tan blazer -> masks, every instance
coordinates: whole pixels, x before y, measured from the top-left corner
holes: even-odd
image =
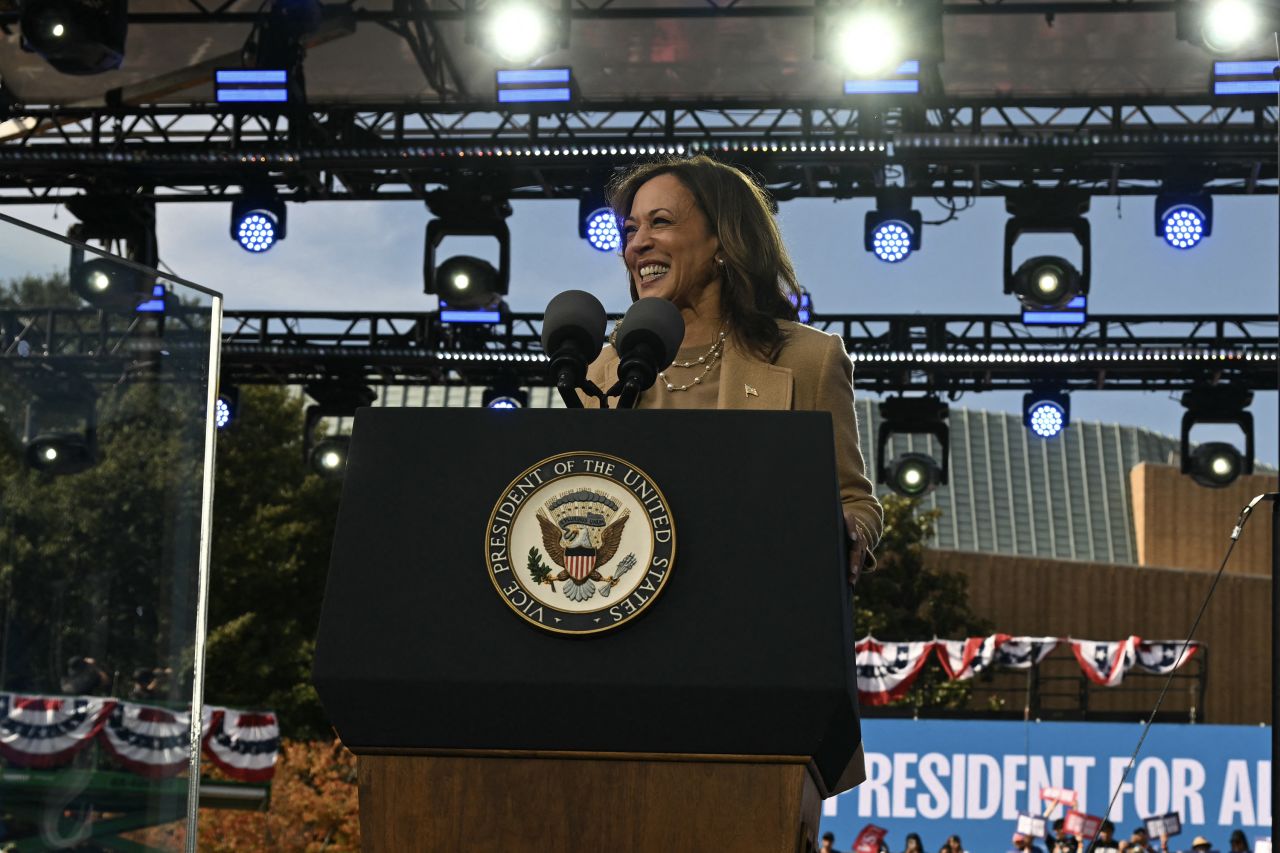
[[[859,448],[856,416],[853,404],[852,365],[840,336],[828,334],[798,323],[778,321],[788,335],[787,342],[771,364],[727,342],[720,373],[717,409],[826,411],[832,414],[842,507],[850,529],[856,528],[868,547],[867,568],[875,567],[871,552],[880,539],[884,517],[865,470],[864,458]],[[617,381],[618,355],[608,346],[589,368],[588,378],[605,391]],[[638,407],[645,408],[645,400],[662,391],[655,386],[641,396]],[[588,400],[587,406],[598,405]]]

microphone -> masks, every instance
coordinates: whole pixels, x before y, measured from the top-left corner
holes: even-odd
[[[595,385],[586,379],[587,367],[598,357],[603,347],[607,317],[605,309],[598,299],[589,293],[579,290],[569,290],[556,295],[549,303],[544,313],[542,345],[550,361],[550,374],[566,406],[570,408],[582,408],[582,402],[575,391],[581,387],[604,402],[604,395]]]
[[[685,324],[678,308],[672,302],[656,297],[647,297],[636,301],[624,316],[616,345],[620,360],[618,368],[619,381],[609,393],[621,392],[617,408],[634,408],[640,394],[653,385],[659,372],[666,369],[673,361],[684,336]]]

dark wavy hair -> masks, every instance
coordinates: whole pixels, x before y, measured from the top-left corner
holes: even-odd
[[[774,206],[765,189],[740,170],[701,154],[689,158],[673,157],[640,164],[614,178],[607,191],[610,205],[620,221],[629,215],[634,198],[641,185],[662,174],[672,174],[688,189],[708,221],[712,233],[719,239],[725,259],[722,275],[720,314],[739,345],[771,361],[785,343],[786,335],[777,320],[796,320],[800,293],[798,281],[774,215]],[[633,301],[637,298],[636,288],[628,275]]]

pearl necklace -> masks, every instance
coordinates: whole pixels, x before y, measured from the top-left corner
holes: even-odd
[[[665,372],[659,372],[658,377],[665,385],[667,392],[675,392],[686,391],[694,385],[700,384],[703,380],[714,368],[723,354],[726,337],[726,332],[722,328],[717,339],[708,352],[694,360],[683,362],[674,361],[671,367],[688,368],[703,364],[703,371],[690,382],[683,385],[677,386],[667,379]]]

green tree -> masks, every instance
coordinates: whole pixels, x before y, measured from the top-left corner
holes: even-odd
[[[330,727],[311,682],[310,673],[341,484],[310,474],[302,459],[303,400],[296,394],[279,387],[244,387],[240,397],[241,417],[219,436],[215,499],[206,692],[208,702],[239,707],[264,707],[277,711],[288,737],[326,737]]]
[[[992,625],[974,614],[968,603],[968,579],[959,573],[943,572],[930,568],[926,543],[932,536],[940,511],[919,511],[918,501],[890,494],[882,500],[885,514],[884,532],[876,554],[880,570],[860,579],[855,600],[855,625],[858,636],[872,635],[884,640],[917,640],[933,638],[958,638],[988,634]],[[940,668],[928,663],[908,694],[897,703],[918,708],[961,707],[969,700],[969,682],[950,682]]]

